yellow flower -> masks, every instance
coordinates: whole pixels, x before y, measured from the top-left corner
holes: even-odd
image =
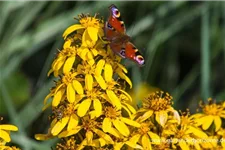
[[[162,136],[170,140],[170,142],[175,149],[181,148],[183,150],[195,149],[200,150],[201,148],[201,140],[204,140],[208,138],[207,134],[203,132],[203,131],[196,126],[197,125],[196,120],[192,117],[194,116],[190,116],[189,112],[187,113],[183,113],[181,117],[181,121],[180,125],[175,122],[168,122],[163,130]]]
[[[16,126],[8,124],[0,124],[0,149],[3,150],[18,150],[20,149],[13,146],[11,148],[10,146],[6,146],[6,142],[7,143],[11,141],[10,135],[10,131],[18,131],[18,128]],[[1,118],[0,116],[0,120],[3,120],[2,116]]]
[[[138,142],[143,148],[143,149],[147,150],[151,150],[152,148],[152,144],[154,144],[159,145],[160,143],[160,139],[159,135],[158,135],[155,133],[151,131],[151,127],[152,128],[155,126],[151,123],[149,123],[145,122],[141,123],[140,129],[139,127],[136,131],[135,130],[129,139],[126,143],[128,145],[133,148],[135,148]]]
[[[56,59],[53,62],[50,71],[48,73],[48,77],[53,71],[55,77],[58,77],[60,73],[63,72],[65,74],[69,73],[71,70],[76,59],[77,48],[78,47],[73,45],[74,42],[73,39],[69,38],[70,39],[67,39],[63,47],[63,50],[59,51],[59,54],[58,54]],[[62,71],[61,70],[62,68]]]
[[[107,132],[113,135],[118,138],[123,137],[123,136],[128,137],[130,135],[130,131],[128,126],[127,125],[135,127],[140,127],[140,124],[135,121],[132,120],[128,118],[123,117],[121,113],[121,110],[118,110],[112,107],[106,107],[105,110],[104,115],[105,113],[105,118],[103,120],[102,128],[104,132]]]
[[[203,113],[198,113],[194,115],[194,116],[198,122],[198,125],[202,127],[205,131],[206,130],[213,124],[215,127],[215,129],[213,130],[217,131],[221,128],[222,120],[220,119],[224,118],[225,120],[225,105],[221,104],[219,104],[213,103],[213,101],[210,97],[208,100],[208,104],[200,104],[201,109],[202,107]]]
[[[64,33],[63,34],[64,39],[66,39],[68,35],[78,30],[82,30],[83,31],[82,38],[82,45],[86,46],[87,48],[90,45],[95,45],[97,41],[99,36],[102,37],[104,35],[103,30],[104,25],[102,20],[97,18],[97,15],[96,15],[93,17],[92,17],[85,15],[82,14],[78,16],[80,18],[78,19],[80,23],[81,24],[77,24],[73,25],[66,29]]]
[[[167,93],[163,96],[163,91],[159,92],[158,91],[152,94],[151,94],[143,100],[143,107],[138,110],[136,115],[134,116],[136,117],[138,122],[142,122],[148,119],[154,114],[155,116],[155,120],[163,127],[166,123],[168,119],[168,113],[170,113],[171,112],[179,124],[180,120],[180,117],[177,111],[173,109],[172,105],[171,107],[172,101],[172,96],[171,96]]]

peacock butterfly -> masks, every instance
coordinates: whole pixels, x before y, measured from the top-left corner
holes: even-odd
[[[112,4],[113,5],[109,6],[110,14],[108,20],[106,21],[104,29],[105,35],[110,44],[109,44],[112,50],[116,53],[123,58],[127,58],[132,60],[140,65],[144,65],[144,61],[145,62],[143,57],[140,53],[138,49],[130,42],[130,38],[126,33],[126,29],[123,21],[122,20],[120,13],[117,7],[116,6]]]

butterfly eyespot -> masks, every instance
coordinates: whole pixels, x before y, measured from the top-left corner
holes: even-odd
[[[144,65],[145,62],[143,57],[141,55],[137,55],[135,59],[138,63],[140,65]]]
[[[119,52],[121,56],[121,57],[125,58],[125,49],[123,49]]]
[[[108,23],[107,22],[107,26],[109,29],[113,29],[113,27]]]

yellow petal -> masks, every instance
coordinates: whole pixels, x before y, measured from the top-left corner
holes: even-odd
[[[135,114],[136,112],[135,108],[127,103],[123,103],[129,110],[132,114]]]
[[[119,89],[117,90],[123,93],[123,94],[127,96],[127,97],[130,101],[131,103],[132,101],[132,99],[130,95],[126,92],[123,90]]]
[[[90,107],[92,100],[91,99],[87,99],[83,101],[82,101],[78,108],[77,113],[79,117],[82,117],[86,114]]]
[[[93,133],[91,131],[87,131],[85,135],[87,140],[87,144],[91,144],[92,142],[93,137]]]
[[[127,137],[129,136],[130,132],[128,128],[123,122],[118,120],[118,119],[114,120],[113,119],[113,124],[118,131],[123,135]]]
[[[220,129],[222,122],[220,117],[218,116],[214,116],[214,120],[215,126],[216,127],[215,130],[216,132]]]
[[[190,125],[187,131],[189,133],[191,133],[200,138],[205,139],[208,137],[206,133],[201,130],[191,126]]]
[[[97,99],[94,99],[93,104],[96,114],[96,117],[99,117],[102,113],[102,106],[101,102]]]
[[[89,51],[89,49],[87,48],[83,48],[85,49],[80,49],[80,53],[77,54],[82,58],[80,59],[87,60],[87,57],[86,56]]]
[[[109,118],[105,118],[103,121],[102,128],[104,132],[108,132],[112,127],[112,124],[110,119]]]
[[[155,144],[159,145],[160,143],[160,137],[155,133],[149,131],[148,134],[152,140],[152,143]]]
[[[45,98],[43,104],[45,105],[50,97],[52,97],[52,93],[49,93]]]
[[[100,53],[97,52],[99,51],[94,48],[91,50],[93,55],[96,56]]]
[[[93,86],[93,79],[92,75],[88,74],[86,74],[85,79],[85,86],[88,91],[91,91]]]
[[[126,144],[133,148],[136,148],[137,143],[139,140],[141,136],[140,134],[136,134],[130,138],[129,141],[126,142]]]
[[[109,133],[113,135],[118,138],[121,138],[123,136],[118,132],[119,131],[114,128],[111,128],[108,130],[108,134]]]
[[[0,125],[0,130],[4,130],[13,131],[18,131],[18,127],[17,127],[13,125],[7,124],[2,124],[4,125]]]
[[[119,72],[116,71],[120,77],[126,81],[130,86],[131,89],[132,87],[132,83],[130,79],[128,78],[130,77],[128,77],[122,72],[121,71]]]
[[[89,47],[91,43],[91,39],[87,31],[88,30],[85,30],[82,36],[82,46],[85,47]]]
[[[0,130],[0,138],[7,142],[10,142],[11,140],[9,133],[3,130]]]
[[[99,60],[96,66],[95,72],[96,76],[100,76],[102,72],[102,70],[105,64],[105,60],[104,59],[100,59],[102,60]]]
[[[67,36],[76,30],[82,29],[85,28],[81,25],[75,24],[77,25],[73,25],[66,29],[63,34],[64,39],[66,39]]]
[[[120,66],[118,67],[122,69],[124,73],[127,73],[128,72],[126,68],[122,65],[119,63],[117,63],[118,66]]]
[[[67,116],[58,121],[52,129],[51,132],[51,134],[55,136],[59,134],[67,124],[69,120],[69,117]]]
[[[64,49],[70,48],[71,44],[71,40],[66,40],[63,46],[63,50]]]
[[[122,142],[117,142],[113,145],[113,149],[116,150],[121,150],[122,146],[123,148],[124,143]]]
[[[82,85],[79,81],[75,80],[74,79],[72,83],[73,85],[74,90],[75,89],[78,94],[83,94],[84,92]]]
[[[141,141],[142,143],[142,147],[143,145],[144,150],[151,150],[152,149],[150,139],[145,133],[142,137]]]
[[[72,56],[68,58],[65,63],[63,69],[63,73],[65,74],[69,73],[72,68],[75,61],[75,56]]]
[[[120,117],[121,121],[129,125],[139,128],[141,126],[138,122],[131,120],[127,118],[121,117],[121,119]]]
[[[96,80],[102,89],[105,90],[107,86],[105,82],[105,81],[102,76],[95,76],[97,75],[94,76]]]
[[[67,86],[67,98],[70,103],[73,103],[75,100],[75,92],[73,88],[72,83],[69,83]]]
[[[156,113],[156,120],[163,128],[164,126],[167,121],[168,115],[166,111],[160,111]]]
[[[115,105],[117,109],[121,109],[121,102],[120,101],[114,92],[110,90],[106,90],[107,96],[108,96],[110,100],[114,107]]]
[[[93,27],[88,27],[87,30],[89,35],[91,39],[94,43],[98,40],[98,29]]]
[[[59,102],[60,104],[61,99],[65,92],[65,89],[60,89],[62,90],[58,90],[58,91],[55,95],[52,102],[52,106],[54,107],[58,106]]]
[[[112,80],[112,78],[113,73],[112,66],[110,64],[106,63],[105,65],[104,72],[104,77],[107,83],[108,82]]]
[[[189,147],[186,142],[182,139],[180,139],[179,144],[180,148],[183,150],[189,150]]]
[[[108,142],[108,144],[113,144],[114,142],[111,137],[100,130],[99,130],[95,128],[92,130],[99,136]]]
[[[213,116],[209,115],[210,116],[206,116],[202,118],[200,118],[204,120],[204,124],[203,122],[202,127],[205,131],[206,130],[209,128],[213,121]]]
[[[140,120],[140,122],[142,122],[151,117],[153,113],[153,112],[154,111],[150,110],[146,112],[137,120],[141,119]]]
[[[44,134],[35,134],[35,139],[38,140],[47,140],[51,138],[52,137],[54,137],[52,135]]]
[[[68,131],[73,129],[77,127],[79,120],[79,119],[76,114],[72,114],[70,117],[70,119],[68,123],[67,129]]]
[[[82,128],[79,126],[78,126],[72,130],[67,131],[69,130],[64,131],[58,135],[59,138],[66,137],[77,134]]]

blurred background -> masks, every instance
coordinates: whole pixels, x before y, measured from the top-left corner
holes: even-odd
[[[13,144],[25,150],[49,150],[55,140],[46,141],[41,144],[33,138],[35,133],[46,133],[49,126],[48,116],[49,112],[42,112],[43,100],[53,85],[53,77],[47,78],[47,73],[56,54],[58,49],[62,49],[63,41],[62,34],[65,29],[78,21],[72,19],[81,13],[93,15],[97,13],[106,20],[108,13],[108,5],[115,4],[119,9],[127,29],[127,34],[131,37],[132,41],[140,51],[146,59],[146,63],[144,67],[140,67],[136,64],[128,60],[122,62],[129,70],[129,76],[132,80],[134,86],[131,92],[134,96],[135,104],[140,104],[140,100],[149,93],[159,89],[169,93],[173,96],[175,109],[180,110],[190,109],[194,113],[200,100],[206,101],[209,96],[218,101],[225,101],[225,2],[192,2],[184,1],[162,2],[152,1],[154,2],[105,2],[101,1],[95,2],[78,2],[74,1],[68,2],[61,1],[31,2],[23,1],[19,2],[15,2],[0,1],[0,8],[0,115],[5,118],[1,123],[10,123],[19,126],[19,132],[12,134]]]

